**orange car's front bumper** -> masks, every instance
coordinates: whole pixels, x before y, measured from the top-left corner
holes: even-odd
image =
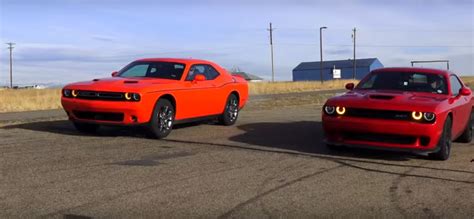
[[[149,122],[153,108],[152,106],[148,106],[141,101],[139,102],[111,101],[91,100],[72,98],[66,98],[62,97],[61,102],[64,109],[68,115],[70,120],[81,122],[117,125],[137,125]]]

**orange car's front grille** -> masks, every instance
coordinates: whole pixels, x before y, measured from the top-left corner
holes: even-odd
[[[91,91],[76,91],[78,92],[76,98],[80,99],[99,100],[106,100],[117,101],[121,101],[125,100],[125,98],[124,93],[118,92],[111,92]]]

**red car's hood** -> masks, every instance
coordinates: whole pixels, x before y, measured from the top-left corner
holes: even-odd
[[[170,85],[175,84],[179,82],[178,80],[170,80],[166,79],[135,77],[131,78],[113,77],[110,78],[106,78],[94,79],[90,81],[86,81],[69,84],[65,86],[65,90],[66,89],[89,90],[98,91],[133,92],[146,92],[152,89],[155,91],[161,89],[167,89]]]
[[[357,108],[381,109],[407,111],[418,111],[431,112],[436,110],[440,103],[448,99],[448,95],[419,92],[388,91],[381,90],[354,90],[339,96],[334,97],[328,100],[326,104],[329,105]]]

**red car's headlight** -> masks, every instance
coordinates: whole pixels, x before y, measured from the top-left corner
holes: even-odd
[[[346,110],[346,108],[345,107],[337,106],[331,106],[327,105],[329,106],[324,106],[324,112],[328,115],[340,115],[340,116],[345,114]]]
[[[412,114],[411,113],[413,119],[417,121],[432,122],[436,119],[436,114],[429,112],[423,112],[413,111]]]
[[[324,112],[329,115],[334,115],[336,108],[333,106],[325,106],[324,108]]]
[[[72,97],[72,95],[71,90],[65,89],[63,89],[62,93],[64,97]]]
[[[346,111],[345,107],[338,107],[340,106],[336,107],[336,113],[339,115],[344,115]]]

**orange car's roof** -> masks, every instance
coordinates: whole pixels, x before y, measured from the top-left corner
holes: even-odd
[[[138,61],[157,62],[169,62],[186,63],[197,63],[195,62],[204,63],[212,63],[212,62],[205,60],[196,59],[188,58],[145,58],[141,59],[135,60]]]

